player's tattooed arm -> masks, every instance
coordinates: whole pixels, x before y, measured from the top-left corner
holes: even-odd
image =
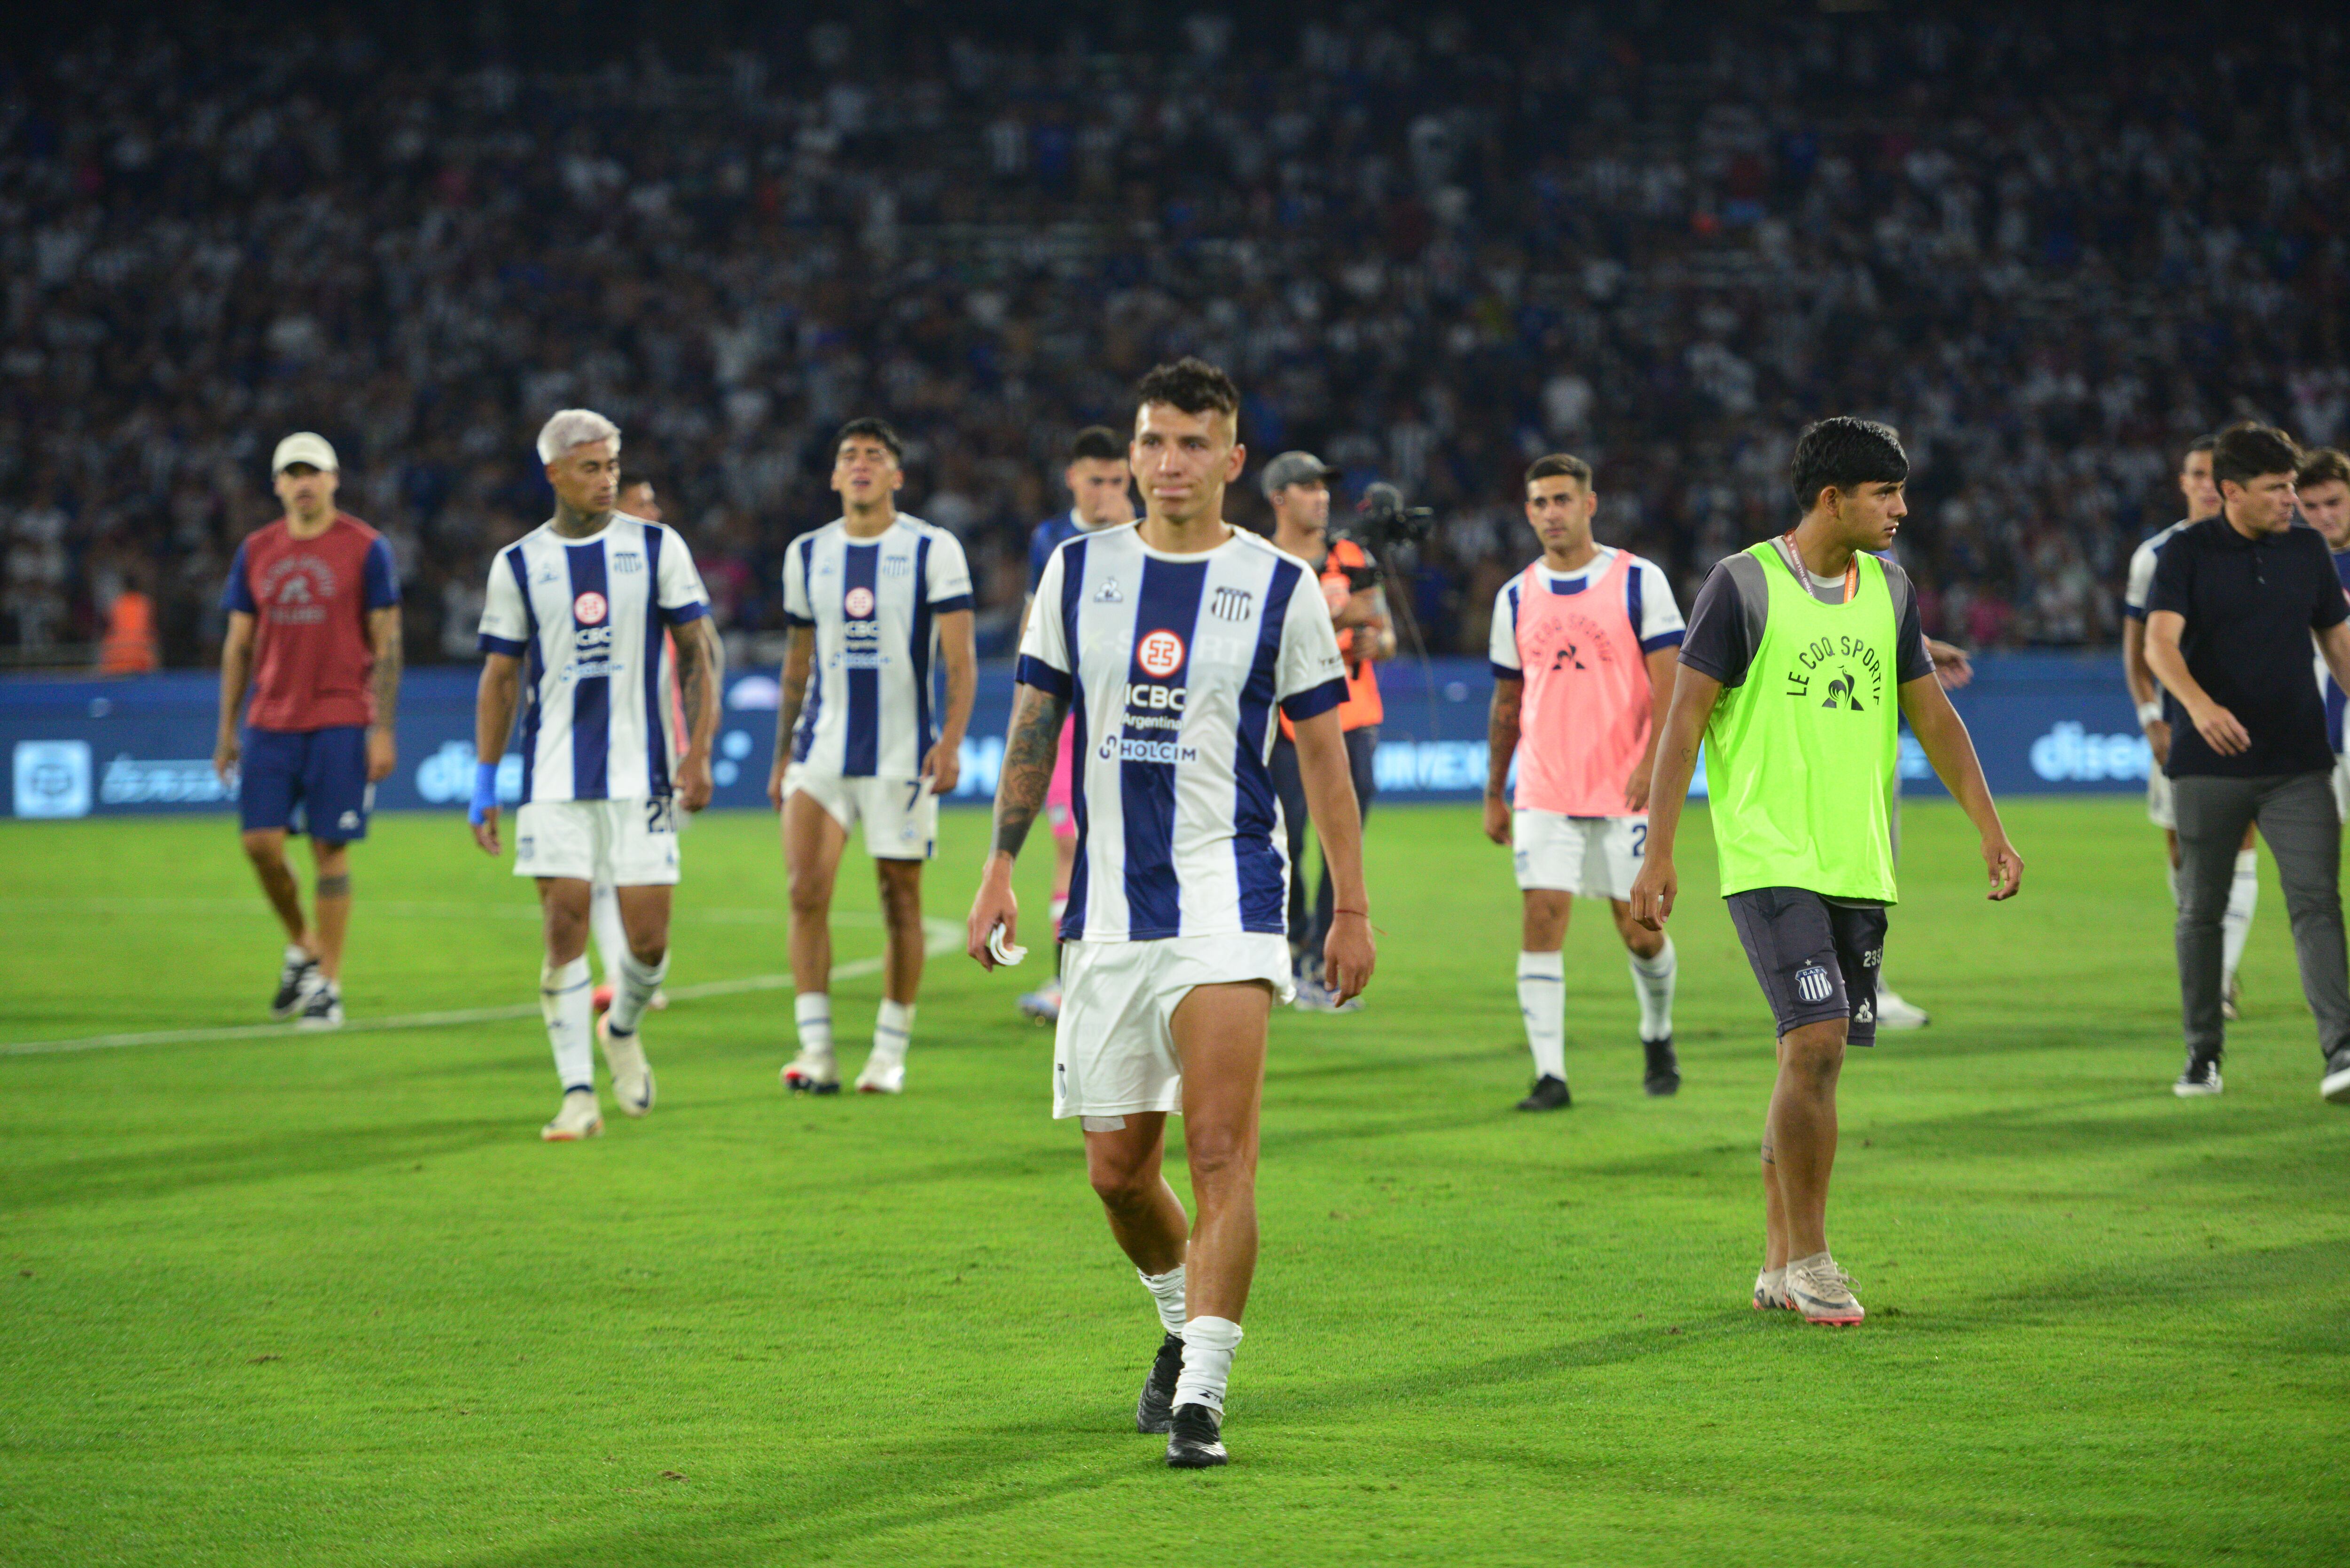
[[[1489,777],[1483,802],[1484,832],[1493,842],[1506,846],[1511,842],[1511,820],[1507,791],[1508,772],[1520,738],[1521,713],[1524,681],[1496,677],[1489,717]]]
[[[372,653],[370,684],[375,717],[366,734],[366,776],[370,784],[380,782],[393,772],[397,762],[395,721],[403,659],[401,612],[396,605],[369,611],[368,623]]]
[[[1001,766],[994,814],[993,849],[1015,859],[1044,801],[1055,762],[1060,731],[1068,708],[1067,700],[1025,684],[1017,687],[1014,711]]]
[[[814,628],[803,626],[791,628],[781,674],[777,728],[773,758],[775,780],[778,782],[790,759],[793,736],[801,718],[813,663]]]
[[[677,803],[689,812],[697,812],[708,804],[713,790],[711,755],[720,716],[719,692],[723,678],[724,650],[711,617],[702,616],[675,629],[678,676],[689,733],[687,743],[678,763]]]

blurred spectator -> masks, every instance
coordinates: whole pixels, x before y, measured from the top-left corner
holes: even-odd
[[[1256,452],[1310,446],[1362,483],[1399,477],[1445,521],[1397,591],[1441,649],[1478,650],[1494,580],[1526,554],[1505,524],[1527,457],[1564,445],[1596,465],[1600,535],[1659,560],[1690,589],[1713,559],[1788,523],[1784,454],[1808,417],[1849,410],[1898,424],[1917,462],[1903,554],[1937,597],[1934,631],[1976,644],[2103,641],[2128,547],[2175,514],[2169,467],[2183,437],[2255,411],[2326,441],[2350,423],[2343,362],[2345,31],[2293,9],[2088,7],[1699,18],[1684,7],[1527,8],[1488,23],[1396,4],[1356,8],[1345,25],[1199,21],[1172,50],[1133,13],[1066,14],[891,37],[884,87],[862,22],[729,40],[700,62],[567,57],[563,37],[484,22],[478,57],[437,67],[411,35],[175,6],[126,31],[91,26],[0,71],[0,642],[26,651],[100,639],[108,559],[147,563],[166,660],[196,662],[218,639],[218,580],[236,539],[268,517],[266,452],[289,429],[317,428],[345,453],[353,505],[393,539],[412,584],[411,658],[469,659],[484,562],[548,508],[528,435],[558,403],[597,406],[667,475],[732,630],[774,627],[783,546],[834,514],[824,479],[840,421],[883,414],[910,440],[908,508],[962,535],[992,607],[1018,607],[1021,545],[1074,428],[1129,418],[1123,391],[1153,359],[1194,350],[1224,363],[1248,393],[1242,436]]]

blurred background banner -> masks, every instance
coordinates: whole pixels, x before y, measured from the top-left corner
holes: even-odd
[[[20,680],[0,683],[0,751],[11,758],[12,814],[36,819],[143,812],[232,811],[234,796],[214,777],[208,754],[217,711],[217,680],[192,671],[130,680]],[[1952,698],[1970,726],[1992,787],[2002,794],[2139,791],[2149,759],[2110,659],[2021,653],[1979,660],[1975,682]],[[1383,673],[1388,713],[1376,763],[1382,801],[1474,800],[1484,786],[1490,673],[1482,660],[1440,659],[1424,670],[1406,659]],[[404,690],[399,722],[400,766],[377,790],[380,809],[463,808],[472,788],[474,675],[466,670],[412,670]],[[714,770],[718,807],[763,807],[775,720],[774,676],[759,670],[731,677]],[[993,795],[1013,688],[1009,663],[986,664],[953,804],[984,807]],[[1904,787],[1918,795],[1942,794],[1915,743],[1903,735]],[[519,794],[519,757],[508,755],[504,784],[509,801]]]

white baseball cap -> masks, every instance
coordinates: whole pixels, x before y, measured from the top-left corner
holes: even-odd
[[[276,445],[273,459],[273,476],[295,463],[305,463],[322,471],[338,472],[339,464],[333,448],[322,436],[311,431],[301,431],[286,436]]]

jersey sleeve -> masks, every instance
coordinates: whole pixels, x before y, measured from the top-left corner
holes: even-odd
[[[2313,558],[2312,570],[2319,575],[2321,586],[2316,594],[2310,624],[2314,629],[2322,631],[2350,618],[2350,604],[2341,588],[2338,571],[2322,540],[2313,535],[2304,548]]]
[[[681,626],[712,613],[704,586],[683,536],[671,529],[659,564],[659,580],[656,585],[656,607],[660,618],[670,627]]]
[[[1635,601],[1627,607],[1632,610],[1636,632],[1643,655],[1680,645],[1686,636],[1686,625],[1665,572],[1652,562],[1636,556],[1627,576],[1627,589]]]
[[[1030,534],[1028,555],[1029,573],[1028,576],[1030,596],[1034,597],[1040,592],[1042,580],[1055,547],[1050,523],[1039,523]]]
[[[965,552],[958,539],[941,531],[928,552],[926,594],[928,606],[935,615],[972,609],[974,602],[972,579]]]
[[[257,605],[252,595],[247,567],[245,545],[241,542],[234,552],[222,599],[222,607],[224,611],[257,615]]]
[[[2143,620],[2149,612],[2148,604],[2159,556],[2150,540],[2139,545],[2130,556],[2124,596],[2124,612],[2131,618]]]
[[[2186,530],[2172,538],[2171,546],[2160,552],[2151,575],[2151,584],[2141,612],[2141,616],[2167,610],[2185,615],[2191,606],[2196,553],[2188,541]]]
[[[479,630],[478,646],[482,651],[520,658],[526,652],[529,631],[527,610],[509,553],[502,552],[493,558]]]
[[[1057,550],[1049,558],[1036,586],[1036,606],[1028,616],[1016,669],[1016,681],[1066,700],[1074,690],[1072,664],[1060,604],[1066,555]]]
[[[1516,638],[1518,602],[1523,584],[1520,578],[1513,577],[1500,589],[1496,596],[1489,644],[1489,661],[1496,680],[1523,680],[1523,672]]]
[[[1897,669],[1897,684],[1906,684],[1913,680],[1934,676],[1935,669],[1922,628],[1922,618],[1914,583],[1908,581],[1897,632],[1896,652]]]
[[[1741,591],[1726,562],[1717,564],[1709,575],[1694,604],[1680,647],[1679,661],[1730,688],[1741,685],[1747,676],[1756,651]]]
[[[786,625],[793,628],[812,627],[815,623],[809,588],[813,535],[803,535],[787,547],[783,570],[784,610]]]
[[[363,569],[364,607],[370,611],[397,607],[402,600],[395,561],[388,540],[379,535],[369,545]]]
[[[1347,695],[1347,674],[1329,607],[1316,576],[1300,572],[1284,621],[1275,676],[1275,696],[1284,715],[1295,723],[1339,707]]]

